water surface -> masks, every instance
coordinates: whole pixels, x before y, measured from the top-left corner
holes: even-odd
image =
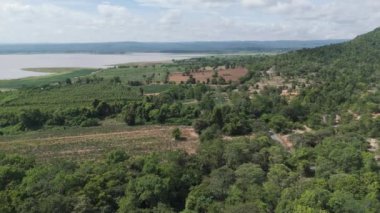
[[[25,68],[61,68],[65,67],[102,68],[108,65],[112,65],[124,63],[141,62],[153,62],[166,61],[174,59],[183,59],[200,56],[196,54],[175,54],[153,53],[137,53],[133,54],[113,55],[80,54],[43,54],[13,55],[0,55],[0,80],[11,79],[15,79],[27,77],[46,75],[48,73],[31,72],[22,70]]]

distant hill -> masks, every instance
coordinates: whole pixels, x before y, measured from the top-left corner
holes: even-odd
[[[0,44],[0,54],[42,53],[85,53],[108,54],[115,54],[137,52],[148,52],[171,53],[226,53],[249,52],[283,52],[307,48],[311,48],[344,42],[346,40],[313,40],[311,41],[237,41],[215,42],[188,42],[158,43],[124,42],[102,43],[94,43],[50,44]]]
[[[306,82],[312,82],[310,87],[304,90],[299,98],[301,102],[307,102],[311,108],[316,112],[321,113],[321,109],[325,111],[340,111],[342,107],[347,111],[349,107],[361,110],[370,108],[372,109],[367,111],[377,112],[380,110],[379,106],[380,100],[379,92],[380,72],[380,28],[368,33],[361,35],[350,41],[311,49],[304,49],[281,54],[263,59],[256,59],[251,62],[252,70],[258,71],[265,70],[272,68],[283,77],[285,76],[289,79],[306,79]],[[368,106],[357,104],[371,102]]]
[[[338,44],[326,46],[308,50],[303,50],[295,52],[296,55],[301,56],[307,57],[310,59],[319,61],[324,63],[333,61],[340,60],[355,62],[360,62],[367,63],[371,62],[378,63],[380,55],[380,28],[375,29],[375,30],[365,34],[361,35],[350,41]]]
[[[377,69],[380,65],[380,28],[359,36],[352,40],[337,44],[333,44],[310,49],[305,49],[294,51],[274,57],[269,59],[267,63],[275,65],[278,71],[285,73],[302,74],[324,71],[334,72],[338,70],[347,72],[347,70],[358,72],[364,72],[364,68],[371,71],[366,74],[373,74],[379,71]]]

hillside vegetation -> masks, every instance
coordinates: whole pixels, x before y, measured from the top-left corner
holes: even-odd
[[[177,61],[171,64],[142,67],[118,67],[77,78],[69,78],[39,86],[0,93],[0,149],[4,152],[0,157],[0,212],[182,212],[186,213],[205,212],[300,212],[378,212],[380,208],[379,140],[380,136],[380,28],[348,42],[311,49],[306,49],[273,56],[258,55],[254,56],[208,57]],[[221,67],[228,68],[245,67],[250,71],[237,82],[226,82],[217,74]],[[208,83],[197,82],[189,76],[208,69],[215,72]],[[168,81],[166,73],[183,72],[190,79],[178,85]]]

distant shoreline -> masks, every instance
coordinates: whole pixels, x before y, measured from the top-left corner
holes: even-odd
[[[78,43],[56,44],[52,43],[44,44],[0,44],[0,55],[7,54],[77,54],[113,54],[146,53],[171,54],[231,54],[243,52],[254,52],[258,53],[267,52],[284,52],[306,48],[312,48],[327,45],[340,43],[347,40],[336,39],[338,40],[314,40],[272,41],[213,41],[191,42],[116,42],[94,43]]]
[[[53,74],[61,74],[83,69],[98,69],[121,65],[134,64],[139,64],[168,63],[172,60],[179,60],[197,57],[201,57],[208,56],[205,54],[177,54],[155,53],[131,53],[129,54],[120,54],[118,55],[114,54],[110,55],[106,54],[14,54],[0,55],[0,59],[3,63],[0,66],[0,81],[17,80],[33,77],[44,77]]]

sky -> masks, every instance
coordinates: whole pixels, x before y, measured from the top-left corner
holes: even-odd
[[[349,39],[361,34],[372,30],[380,26],[380,0],[217,0],[110,0],[106,1],[98,0],[0,0],[0,43],[53,43],[86,42],[135,41],[173,42],[184,41],[285,40]]]

